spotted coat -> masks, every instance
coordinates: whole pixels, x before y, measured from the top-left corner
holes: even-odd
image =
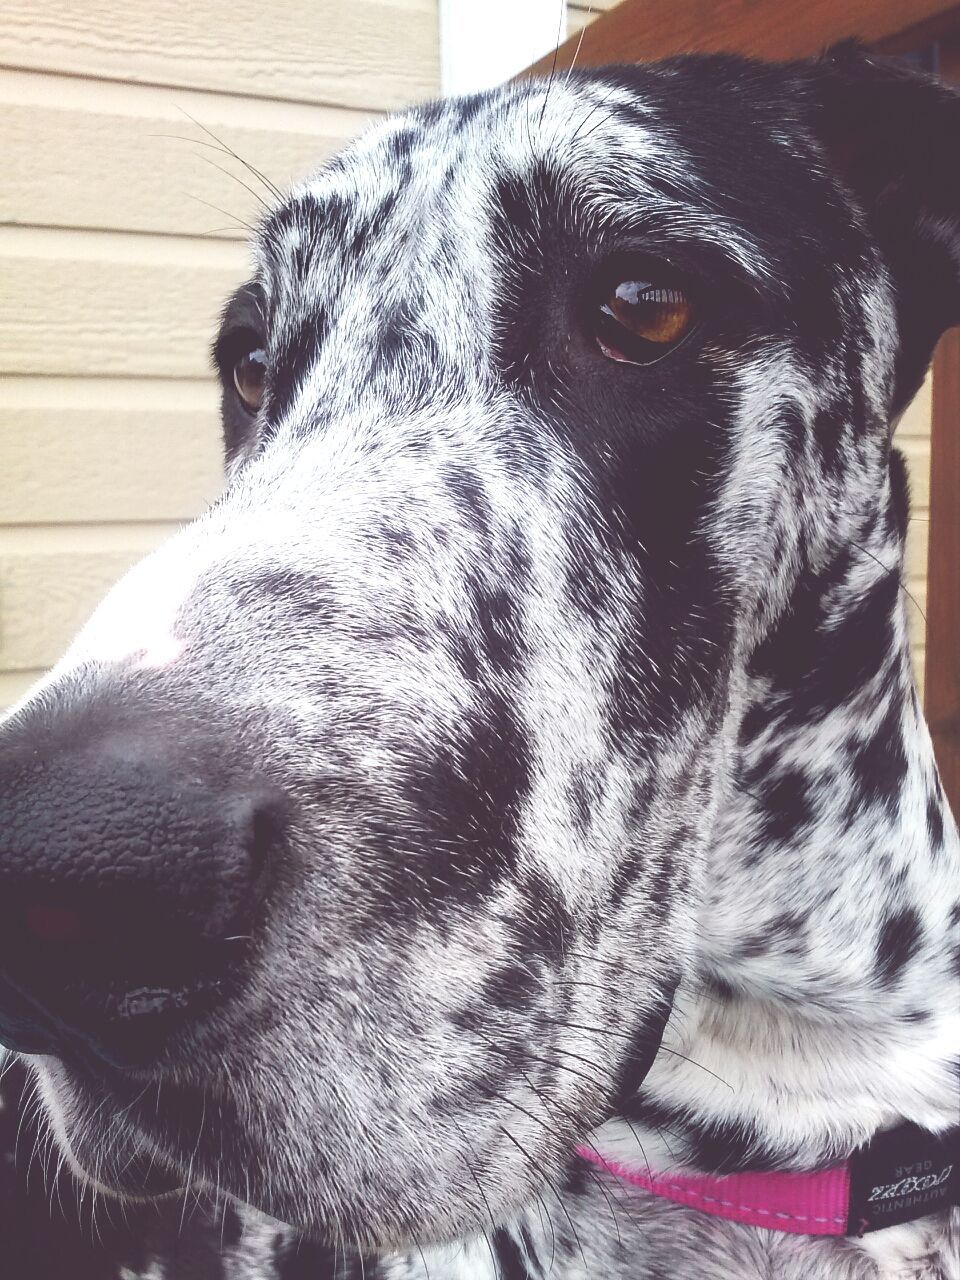
[[[722,1222],[605,1181],[571,1153],[586,1138],[606,1155],[710,1171],[823,1166],[904,1118],[936,1130],[957,1122],[959,843],[939,782],[911,671],[901,577],[907,494],[891,431],[922,377],[937,333],[960,318],[959,100],[941,85],[846,47],[817,62],[772,66],[724,56],[579,72],[416,108],[377,125],[268,213],[254,239],[252,279],[227,307],[215,354],[223,379],[228,488],[214,508],[139,566],[112,592],[56,669],[4,727],[154,719],[215,753],[224,775],[266,777],[289,805],[265,916],[242,994],[172,1046],[156,1090],[111,1072],[95,1083],[54,1056],[28,1062],[59,1151],[90,1185],[133,1192],[145,1161],[217,1204],[188,1214],[183,1243],[164,1259],[162,1216],[125,1247],[125,1274],[450,1280],[659,1280],[957,1280],[957,1223],[938,1217],[857,1240],[820,1240]],[[596,315],[614,283],[648,273],[683,288],[697,322],[665,355],[640,364],[612,358],[597,341]],[[254,416],[237,400],[231,370],[253,340],[267,353],[265,398]]]

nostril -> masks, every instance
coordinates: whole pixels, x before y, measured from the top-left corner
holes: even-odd
[[[83,915],[76,911],[61,906],[45,904],[36,904],[25,907],[23,914],[23,924],[27,933],[40,942],[65,943],[82,941],[89,936],[89,926]]]
[[[286,801],[273,790],[256,785],[237,791],[187,784],[149,763],[65,758],[0,789],[0,1036],[32,1053],[77,1037],[117,1060],[155,1056],[178,1028],[220,1005],[243,984],[253,957],[277,847],[284,841]]]

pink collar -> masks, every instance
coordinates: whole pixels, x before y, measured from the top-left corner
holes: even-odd
[[[581,1146],[576,1149],[581,1157],[623,1181],[657,1196],[739,1223],[797,1233],[821,1235],[841,1235],[846,1234],[850,1181],[847,1165],[839,1165],[818,1173],[799,1174],[771,1172],[734,1174],[720,1177],[703,1174],[666,1173],[652,1174],[630,1168],[616,1161],[605,1159],[589,1148]]]
[[[605,1158],[591,1146],[578,1146],[577,1153],[582,1159],[616,1177],[651,1194],[734,1222],[786,1232],[814,1235],[860,1235],[921,1217],[960,1202],[960,1129],[934,1135],[908,1123],[879,1134],[844,1163],[814,1172],[745,1172],[723,1176],[632,1168],[617,1160]]]

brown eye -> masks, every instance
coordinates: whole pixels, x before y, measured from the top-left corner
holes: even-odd
[[[266,352],[260,347],[241,356],[234,366],[233,373],[234,385],[243,404],[252,413],[257,413],[263,400],[267,367]]]
[[[681,289],[640,280],[620,280],[608,293],[600,304],[597,328],[597,343],[604,355],[612,359],[635,364],[648,364],[660,358],[683,338],[692,327],[694,318],[690,300]]]

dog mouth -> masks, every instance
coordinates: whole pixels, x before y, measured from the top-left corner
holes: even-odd
[[[451,1243],[476,1226],[478,1206],[457,1176],[458,1159],[452,1142],[439,1182],[431,1178],[432,1168],[409,1149],[399,1154],[372,1150],[368,1135],[359,1135],[351,1145],[332,1139],[330,1152],[319,1143],[304,1166],[290,1158],[287,1169],[280,1168],[290,1154],[291,1132],[275,1133],[273,1151],[263,1149],[264,1134],[251,1128],[238,1100],[210,1085],[118,1077],[109,1080],[57,1059],[34,1059],[47,1117],[68,1166],[79,1181],[116,1200],[132,1204],[190,1198],[215,1215],[228,1203],[243,1204],[325,1246],[353,1238],[361,1250],[376,1252],[407,1247],[413,1242]],[[259,1108],[282,1127],[278,1098],[262,1097]]]
[[[79,1182],[113,1198],[131,1202],[159,1201],[184,1194],[191,1180],[178,1169],[179,1162],[162,1154],[167,1149],[151,1140],[143,1120],[155,1111],[163,1090],[163,1083],[124,1078],[122,1073],[72,1060],[68,1067],[61,1059],[46,1057],[30,1059],[49,1125],[66,1162]],[[197,1104],[202,1115],[206,1106],[200,1098]]]

